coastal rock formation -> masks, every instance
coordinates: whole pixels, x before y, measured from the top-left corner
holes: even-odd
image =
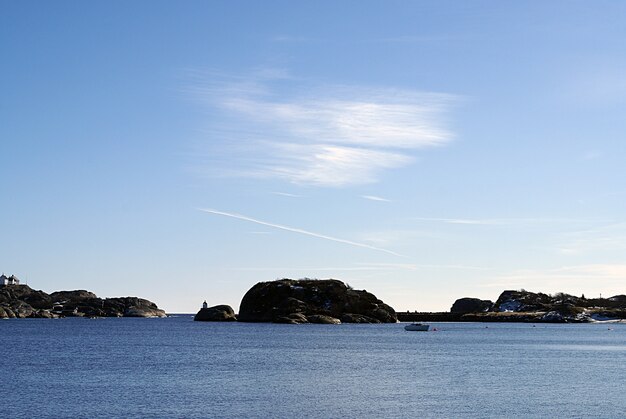
[[[119,297],[115,298],[105,299],[117,303],[120,311],[123,306],[122,317],[141,317],[145,318],[162,317],[167,317],[164,311],[158,308],[156,304],[148,300],[135,297]]]
[[[240,305],[238,320],[246,322],[268,322],[298,324],[303,323],[338,323],[343,322],[366,323],[391,323],[397,321],[396,313],[392,308],[367,291],[353,290],[341,281],[333,279],[320,280],[306,279],[300,280],[282,279],[274,281],[257,283],[245,294]]]
[[[346,313],[341,316],[340,321],[343,323],[381,323],[381,321],[377,319],[359,314],[350,313]]]
[[[450,310],[451,313],[457,313],[461,314],[483,312],[489,311],[492,307],[494,303],[489,300],[483,300],[476,298],[466,298],[468,297],[456,300]]]
[[[234,311],[231,306],[225,305],[218,305],[213,307],[201,308],[200,311],[194,316],[194,321],[204,321],[221,322],[236,321],[237,319]]]
[[[494,306],[492,311],[501,312],[526,312],[543,311],[553,304],[553,298],[547,294],[539,293],[535,293],[523,290],[518,291],[512,290],[508,290],[501,293]]]
[[[39,290],[34,290],[26,285],[1,285],[0,290],[0,318],[47,318],[70,317],[166,317],[165,312],[157,307],[153,302],[135,297],[99,298],[93,293],[83,290],[54,292],[49,294]]]
[[[304,314],[300,313],[291,313],[290,315],[277,317],[274,321],[274,323],[295,324],[300,324],[309,323],[308,319],[307,318]]]
[[[94,293],[84,290],[74,290],[72,291],[59,291],[51,293],[50,296],[54,301],[78,301],[90,299],[95,299],[98,297]]]
[[[486,311],[487,300],[483,306],[479,299],[463,298],[456,301],[449,313],[397,313],[400,321],[463,321],[486,322],[512,322],[575,323],[602,321],[617,321],[626,319],[626,296],[619,295],[608,298],[598,298],[588,299],[583,296],[579,297],[563,293],[557,293],[553,295],[531,292],[524,290],[508,290],[503,292],[492,306]]]
[[[340,324],[342,320],[330,316],[318,314],[314,314],[306,317],[306,318],[309,323],[322,324]]]

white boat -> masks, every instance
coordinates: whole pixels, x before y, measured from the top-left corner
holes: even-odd
[[[429,325],[425,324],[417,323],[413,323],[408,325],[407,324],[404,328],[408,331],[428,331],[429,329]]]

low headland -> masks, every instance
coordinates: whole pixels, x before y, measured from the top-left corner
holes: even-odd
[[[154,303],[145,299],[134,297],[100,298],[93,293],[85,290],[59,291],[48,294],[40,290],[35,290],[26,285],[18,284],[0,285],[0,318],[51,318],[74,317],[166,317],[166,313]]]
[[[456,300],[452,306],[449,312],[398,312],[397,317],[401,321],[444,322],[514,322],[537,323],[588,323],[604,321],[626,321],[626,295],[618,295],[608,298],[591,298],[579,297],[563,293],[551,295],[543,293],[536,293],[523,290],[508,290],[503,292],[495,302],[467,297]]]

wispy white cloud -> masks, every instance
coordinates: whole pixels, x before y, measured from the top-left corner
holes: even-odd
[[[563,236],[563,242],[558,248],[559,252],[565,255],[578,255],[590,252],[622,252],[626,250],[626,222],[620,222],[618,223],[610,223],[594,228],[577,231],[568,233]]]
[[[289,272],[298,271],[303,272],[326,271],[335,272],[339,273],[345,271],[379,271],[384,272],[403,271],[412,271],[436,269],[467,270],[471,270],[488,271],[493,269],[483,267],[459,265],[444,265],[422,264],[379,263],[364,263],[353,266],[345,266],[325,267],[313,266],[287,267],[283,266],[279,267],[241,267],[233,268],[230,270],[247,271],[276,271]]]
[[[323,97],[312,99],[302,99],[289,102],[276,102],[257,97],[241,98],[226,98],[221,104],[227,108],[253,119],[288,130],[290,135],[300,140],[307,139],[314,142],[348,144],[364,147],[391,148],[403,148],[410,149],[441,145],[447,143],[451,138],[451,133],[443,127],[438,118],[446,104],[445,97],[432,95],[420,95],[394,91],[384,92],[362,89],[348,92],[344,87],[343,98]]]
[[[426,241],[440,240],[446,238],[447,235],[438,230],[434,231],[405,228],[398,229],[390,229],[372,230],[360,233],[359,236],[359,240],[374,245],[383,247],[396,246],[409,246],[417,240]]]
[[[434,269],[441,269],[464,270],[469,270],[488,271],[493,270],[492,268],[477,266],[466,265],[446,264],[417,264],[407,263],[403,264],[395,263],[370,263],[365,265],[366,267],[374,269],[381,269],[385,270],[394,269],[413,270]]]
[[[272,194],[280,196],[295,198],[299,198],[302,197],[301,195],[289,193],[283,192],[274,191]]]
[[[199,210],[212,214],[224,216],[250,222],[278,229],[332,241],[350,245],[353,246],[383,252],[397,256],[406,257],[390,250],[366,244],[330,236],[305,230],[288,226],[267,222],[238,214],[221,211],[210,209],[200,209]]]
[[[448,225],[478,229],[484,228],[523,232],[538,231],[547,241],[538,247],[544,250],[569,257],[589,256],[593,254],[604,257],[613,257],[626,250],[626,222],[618,222],[596,218],[579,218],[557,217],[533,218],[450,218],[412,217],[411,220],[427,223],[439,223]],[[375,243],[387,245],[391,242],[377,241]]]
[[[376,196],[370,195],[362,195],[361,197],[368,200],[380,202],[391,202],[391,200],[384,198]]]
[[[591,224],[600,222],[600,220],[594,219],[555,218],[477,218],[444,218],[422,217],[411,217],[412,220],[428,222],[432,222],[450,224],[480,225],[491,226],[507,226],[522,225],[526,226],[530,225],[551,224]]]
[[[531,269],[519,270],[495,277],[490,281],[482,284],[483,287],[506,289],[522,288],[545,292],[574,292],[581,293],[592,292],[623,293],[624,278],[626,278],[626,264],[586,264],[582,265],[565,266],[551,269]]]
[[[454,136],[445,121],[452,105],[458,101],[458,97],[450,94],[427,93],[396,89],[321,85],[310,84],[285,76],[282,71],[275,78],[266,70],[251,77],[237,81],[232,79],[196,86],[191,92],[222,114],[219,124],[212,127],[211,140],[215,147],[223,146],[220,150],[229,166],[239,164],[234,173],[245,176],[281,178],[294,183],[324,186],[344,186],[377,181],[382,172],[413,163],[415,150],[446,145]]]
[[[268,145],[268,149],[273,149],[274,153],[265,160],[262,167],[258,168],[256,173],[257,177],[276,177],[286,179],[297,184],[308,184],[320,186],[342,186],[375,181],[378,174],[384,169],[397,168],[407,164],[412,160],[409,156],[399,153],[394,153],[372,149],[349,147],[326,144],[273,143]]]
[[[292,272],[305,272],[309,273],[319,271],[341,273],[339,272],[356,271],[384,270],[383,268],[363,267],[344,267],[340,266],[334,267],[316,267],[312,266],[294,267],[288,267],[282,266],[280,267],[241,267],[231,268],[228,270],[239,271],[256,271],[285,272],[283,273]]]
[[[413,217],[412,219],[419,221],[439,222],[449,224],[459,224],[482,225],[496,225],[504,223],[502,220],[490,219],[475,219],[453,218],[439,218],[417,217]]]

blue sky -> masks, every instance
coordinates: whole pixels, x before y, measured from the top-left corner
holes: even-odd
[[[0,2],[0,191],[2,195],[0,270],[17,275],[39,290],[88,289],[102,296],[136,295],[151,299],[170,312],[194,312],[205,298],[211,304],[229,304],[237,309],[242,296],[255,282],[285,277],[339,278],[360,289],[371,291],[398,310],[447,310],[456,298],[467,296],[495,299],[503,289],[612,295],[626,292],[626,190],[624,134],[626,130],[626,4],[622,2],[526,2],[508,1],[446,2],[344,1],[296,2],[286,1],[84,2]]]

